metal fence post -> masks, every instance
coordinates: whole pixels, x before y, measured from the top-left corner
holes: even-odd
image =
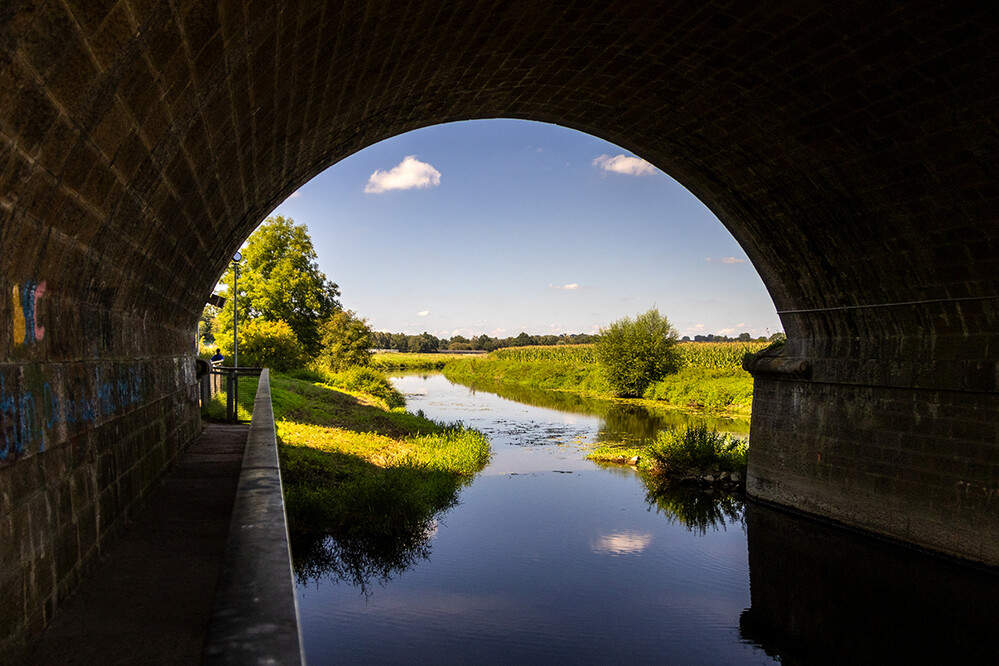
[[[236,383],[236,374],[233,369],[229,369],[226,374],[227,413],[227,422],[236,423],[236,407],[234,386]]]

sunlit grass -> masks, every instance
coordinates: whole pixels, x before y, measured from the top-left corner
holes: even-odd
[[[597,362],[591,345],[548,346],[508,348],[497,350],[484,357],[459,358],[448,363],[442,370],[448,379],[467,384],[489,381],[540,389],[567,391],[609,399],[615,397],[603,369]],[[679,343],[681,366],[677,372],[650,384],[642,398],[672,407],[715,414],[750,415],[752,406],[753,381],[750,374],[741,368],[743,355],[762,349],[766,343]]]
[[[438,353],[381,353],[373,354],[371,360],[372,367],[385,371],[390,370],[396,371],[401,370],[441,370],[450,361],[469,356],[462,354],[449,354],[445,352]]]
[[[292,531],[349,532],[356,537],[360,529],[367,535],[411,531],[454,502],[457,490],[489,461],[489,443],[483,434],[456,424],[442,424],[388,405],[375,395],[354,395],[314,382],[274,374],[272,382],[272,394],[288,516]]]
[[[597,462],[620,463],[639,456],[638,468],[655,479],[675,478],[709,472],[738,472],[745,476],[748,453],[748,440],[728,433],[719,433],[703,424],[694,424],[663,430],[657,433],[655,440],[642,447],[606,445],[600,446],[588,454],[587,458]]]
[[[708,429],[703,423],[660,431],[654,441],[646,446],[643,452],[650,467],[664,473],[677,475],[710,470],[745,473],[747,464],[748,440]]]

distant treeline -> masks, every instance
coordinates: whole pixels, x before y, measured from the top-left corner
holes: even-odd
[[[470,339],[459,335],[449,338],[438,338],[426,332],[418,335],[409,335],[402,333],[372,332],[371,336],[372,348],[377,349],[389,349],[413,353],[429,353],[439,351],[481,350],[490,351],[501,348],[512,347],[586,344],[594,341],[597,336],[586,334],[539,335],[530,335],[522,331],[518,336],[505,338],[494,338],[487,335],[474,336]]]
[[[574,345],[594,343],[598,336],[589,334],[533,335],[522,332],[515,337],[495,338],[485,335],[475,336],[470,339],[460,335],[449,338],[439,338],[426,332],[416,335],[409,335],[402,333],[372,332],[371,337],[371,347],[375,349],[388,349],[413,353],[430,353],[440,351],[482,350],[491,351],[501,348],[535,346]],[[768,337],[752,338],[748,332],[735,337],[711,334],[694,336],[694,342],[771,342],[784,336],[782,332]],[[690,337],[684,336],[681,341],[691,341]]]

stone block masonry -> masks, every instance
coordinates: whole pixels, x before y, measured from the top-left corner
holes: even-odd
[[[747,492],[755,498],[790,507],[909,544],[990,565],[999,561],[999,394],[896,387],[847,385],[756,375]]]
[[[0,445],[0,546],[4,566],[0,574],[0,655],[15,653],[43,629],[59,603],[67,597],[100,556],[103,548],[120,530],[146,494],[180,452],[201,431],[192,360],[186,357],[114,362],[83,362],[29,365],[0,365],[0,417],[5,427]]]

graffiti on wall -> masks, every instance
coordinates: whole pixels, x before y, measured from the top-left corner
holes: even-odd
[[[143,397],[143,381],[139,368],[130,367],[117,370],[110,377],[99,369],[93,391],[89,387],[77,386],[84,395],[75,396],[64,387],[55,386],[49,381],[35,382],[33,387],[23,387],[15,391],[0,374],[0,462],[35,450],[44,451],[54,432],[62,425],[69,427],[94,424],[142,401]]]
[[[44,338],[45,328],[39,325],[38,316],[38,302],[46,291],[46,281],[38,283],[29,279],[23,286],[14,285],[12,289],[12,302],[14,306],[13,329],[13,341],[16,346],[32,344],[40,341]]]

